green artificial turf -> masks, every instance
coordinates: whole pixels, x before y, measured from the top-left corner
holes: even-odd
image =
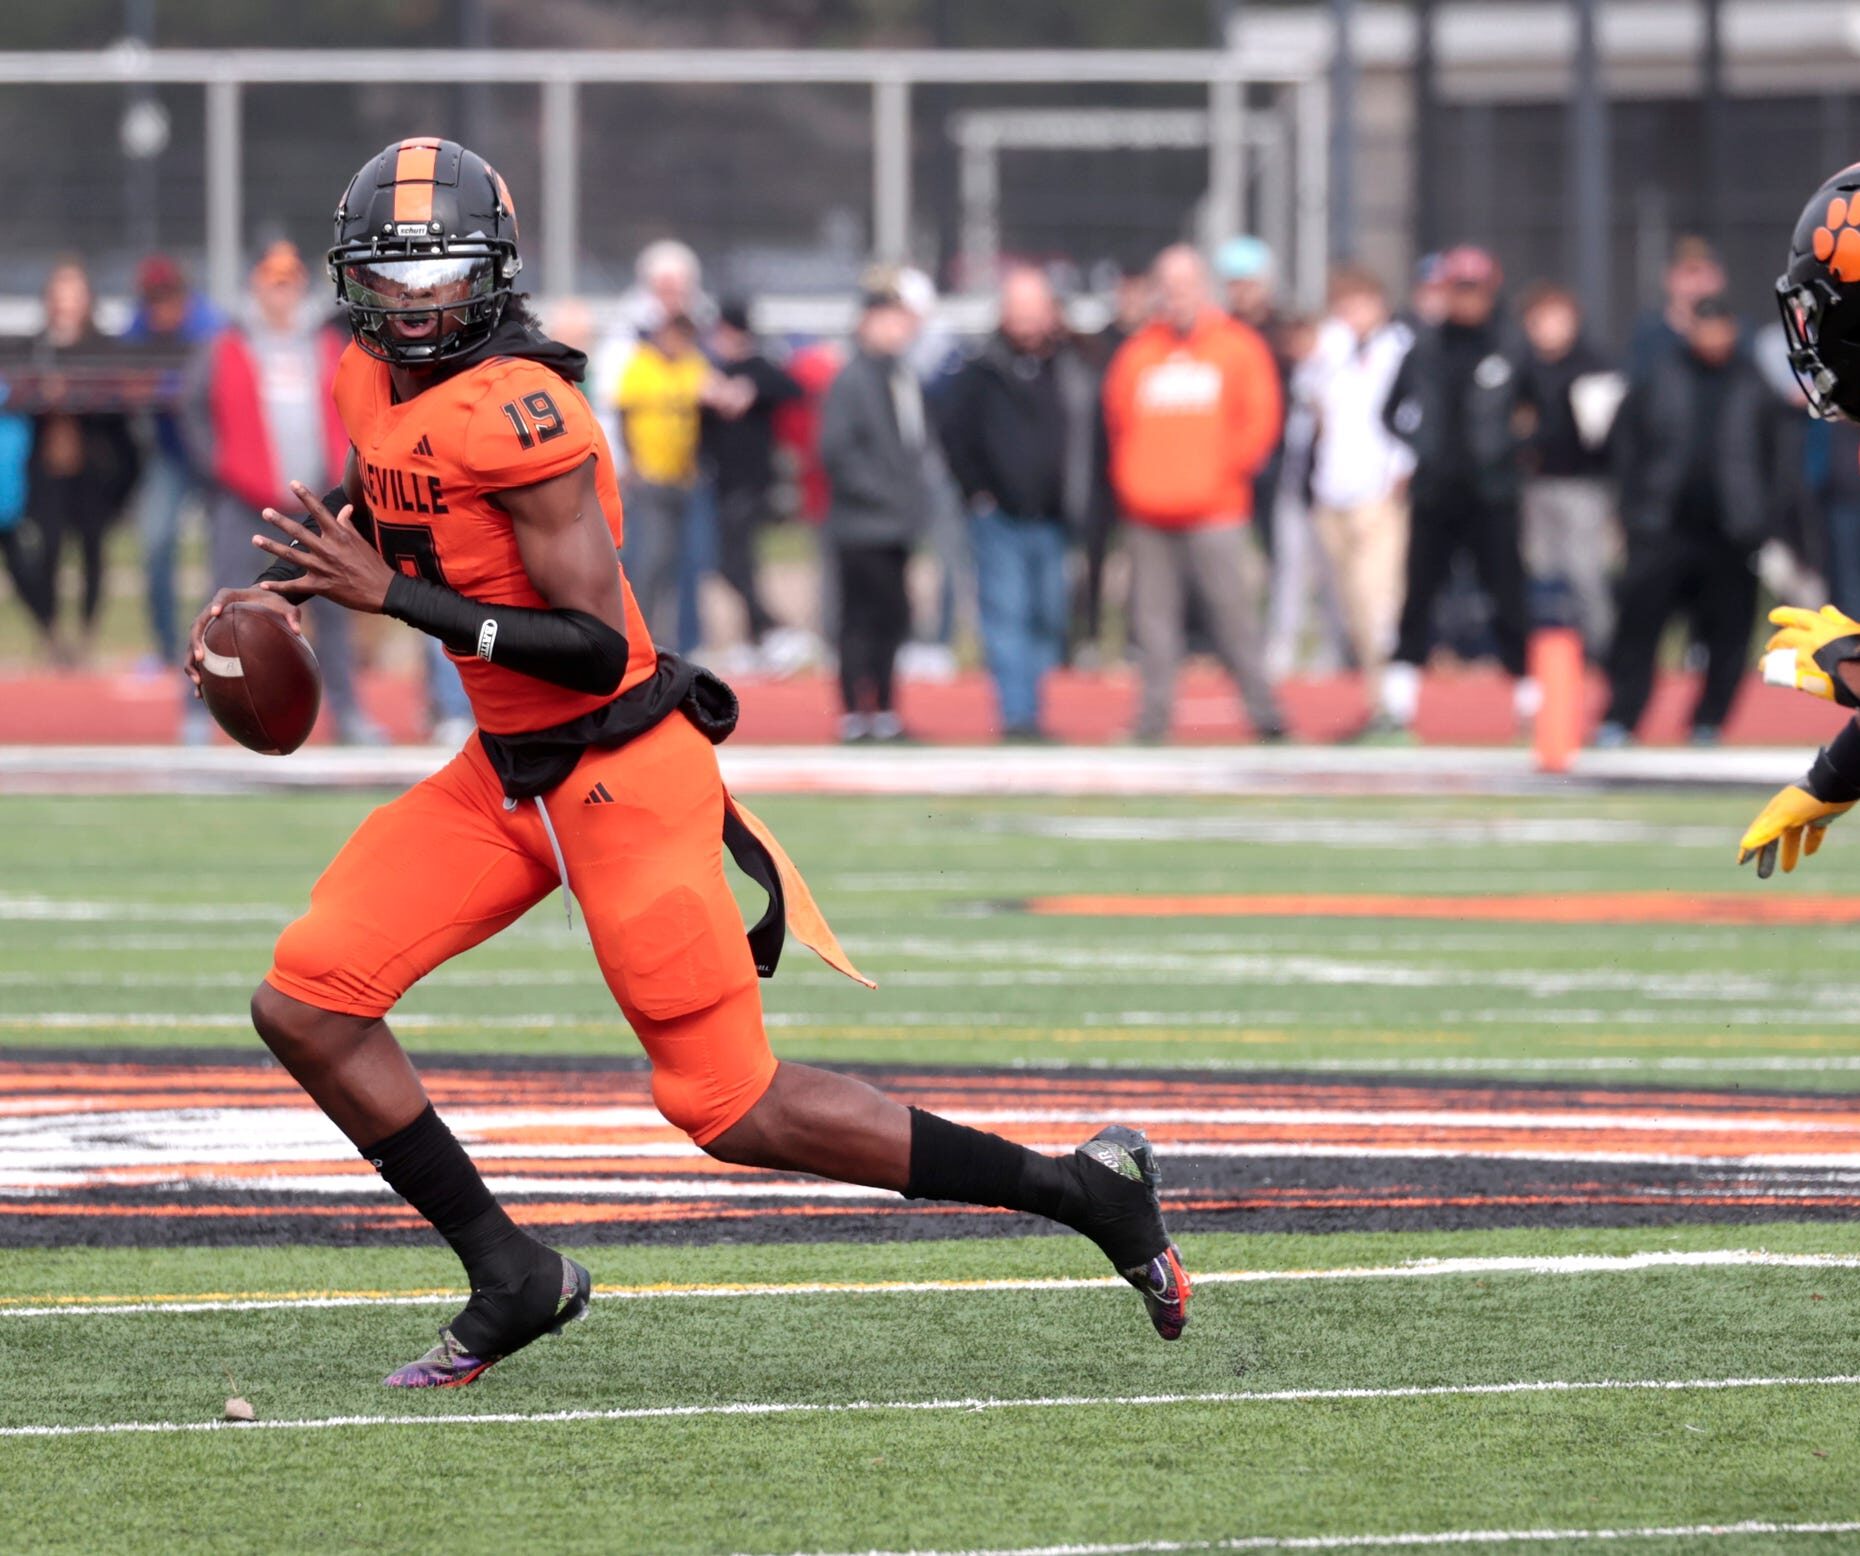
[[[399,1549],[508,1550],[542,1525],[554,1550],[768,1551],[896,1549],[1497,1528],[1608,1527],[1860,1517],[1860,1447],[1851,1385],[1800,1385],[1728,1390],[1581,1392],[693,1417],[0,1440],[0,1526],[28,1533],[28,1549],[254,1549],[298,1550]],[[232,1379],[267,1421],[390,1413],[421,1417],[781,1403],[1074,1399],[1566,1381],[1827,1377],[1841,1373],[1860,1325],[1860,1277],[1848,1270],[1730,1268],[1208,1285],[1188,1338],[1171,1347],[1154,1340],[1132,1295],[1114,1290],[602,1300],[588,1321],[501,1366],[471,1391],[386,1396],[375,1378],[419,1345],[441,1309],[394,1308],[0,1319],[0,1425],[213,1420]],[[1090,1253],[1067,1239],[992,1244],[592,1252],[604,1279],[885,1279],[1092,1270]],[[120,1251],[7,1257],[9,1291],[109,1291],[218,1278],[228,1289],[451,1279],[443,1258],[411,1251],[147,1254]],[[1192,1239],[1201,1266],[1330,1268],[1434,1254],[1773,1245],[1854,1251],[1853,1228]]]
[[[1796,877],[1761,883],[1733,866],[1734,843],[1757,801],[1737,793],[1619,795],[1520,800],[770,800],[759,806],[803,866],[853,956],[882,983],[876,994],[854,987],[793,945],[764,998],[778,1051],[789,1057],[893,1062],[1219,1064],[1847,1088],[1860,1082],[1860,976],[1810,927],[1671,923],[1545,924],[1482,921],[1481,894],[1627,891],[1837,894],[1849,878],[1841,834]],[[309,793],[303,796],[0,800],[0,1044],[253,1045],[243,1008],[278,929],[303,907],[311,881],[376,797]],[[423,1053],[633,1054],[636,1050],[593,966],[586,941],[549,900],[507,933],[439,970],[404,1001],[397,1018],[408,1047]],[[1459,920],[1031,917],[1014,906],[1032,895],[1103,893],[1386,893],[1466,896]]]
[[[497,1368],[472,1390],[386,1396],[378,1377],[425,1346],[446,1305],[21,1317],[3,1309],[60,1298],[452,1289],[457,1265],[431,1246],[0,1250],[0,1426],[213,1421],[234,1386],[269,1420],[515,1414],[519,1421],[0,1439],[0,1549],[21,1551],[722,1552],[960,1550],[1439,1532],[1860,1520],[1860,1388],[1846,1384],[1299,1400],[532,1420],[548,1412],[967,1399],[1022,1400],[1627,1380],[1823,1378],[1860,1374],[1860,1270],[1723,1267],[1206,1284],[1185,1341],[1161,1345],[1124,1289],[601,1299],[589,1321]],[[1842,892],[1850,846],[1839,833],[1799,877],[1760,885],[1730,863],[1753,796],[1640,794],[1506,800],[786,800],[761,803],[879,993],[842,984],[795,946],[766,996],[777,1050],[792,1057],[925,1063],[1228,1065],[1849,1089],[1860,1083],[1860,980],[1837,953],[1843,931],[1666,923],[1542,926],[1481,918],[1482,895],[1581,891]],[[0,799],[0,1048],[255,1047],[242,1012],[275,936],[371,797],[309,795],[186,799]],[[580,939],[548,904],[408,997],[401,1031],[416,1053],[632,1053]],[[919,1281],[1102,1274],[1090,1247],[1054,1238],[584,1250],[601,1285]],[[1860,1255],[1860,1227],[1823,1224],[1187,1238],[1200,1270],[1308,1270],[1464,1258],[1722,1249]],[[1408,893],[1467,897],[1456,921],[1030,917],[1016,902],[1063,892]],[[1850,1551],[1860,1535],[1641,1538],[1606,1547],[1649,1552]]]

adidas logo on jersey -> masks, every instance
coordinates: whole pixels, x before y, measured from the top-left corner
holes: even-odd
[[[596,805],[616,803],[613,797],[603,783],[597,783],[588,793],[584,800],[584,805]]]
[[[433,450],[428,436],[423,434],[414,447],[412,452],[416,456],[433,458]]]

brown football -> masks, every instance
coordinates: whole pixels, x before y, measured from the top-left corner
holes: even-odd
[[[316,725],[321,695],[321,679],[316,657],[305,639],[290,629],[281,613],[253,604],[232,604],[207,625],[204,635],[206,654],[199,666],[205,704],[222,729],[241,745],[265,755],[286,755],[301,746]]]

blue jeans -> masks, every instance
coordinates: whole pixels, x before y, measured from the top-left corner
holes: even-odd
[[[473,714],[458,668],[446,655],[439,639],[425,636],[424,641],[429,715],[433,723],[454,719],[473,720]]]
[[[976,570],[980,621],[988,667],[997,685],[1003,728],[1022,733],[1038,728],[1040,684],[1047,673],[1061,663],[1065,641],[1068,595],[1066,578],[1067,530],[1063,521],[1050,518],[1016,518],[991,508],[970,516],[970,534]]]
[[[678,563],[678,617],[677,652],[688,657],[701,646],[703,635],[699,591],[702,578],[717,568],[717,507],[714,486],[707,480],[701,480],[692,490],[681,536]]]
[[[135,511],[143,549],[147,611],[156,653],[165,665],[178,665],[182,656],[176,601],[176,563],[182,511],[194,489],[192,477],[185,461],[164,450],[157,450],[147,459],[135,499]]]
[[[1828,544],[1829,584],[1832,601],[1842,611],[1850,615],[1860,611],[1860,503],[1842,499],[1827,502],[1825,518]]]

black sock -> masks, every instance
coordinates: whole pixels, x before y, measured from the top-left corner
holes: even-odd
[[[1073,1163],[1069,1159],[1047,1156],[993,1134],[957,1124],[913,1106],[908,1197],[945,1200],[1029,1212],[1070,1225],[1082,1207]]]
[[[455,1336],[469,1350],[478,1352],[490,1345],[505,1302],[494,1302],[488,1311],[477,1295],[559,1281],[559,1266],[545,1247],[518,1228],[490,1192],[456,1138],[430,1105],[410,1124],[362,1152],[392,1188],[438,1230],[463,1262],[475,1299],[452,1325]]]
[[[954,1201],[1035,1213],[1081,1232],[1095,1242],[1120,1270],[1140,1266],[1160,1251],[1161,1220],[1147,1187],[1095,1163],[1082,1162],[1076,1155],[1052,1157],[989,1133],[963,1126],[913,1107],[908,1197]],[[1089,1190],[1080,1174],[1093,1173]]]

